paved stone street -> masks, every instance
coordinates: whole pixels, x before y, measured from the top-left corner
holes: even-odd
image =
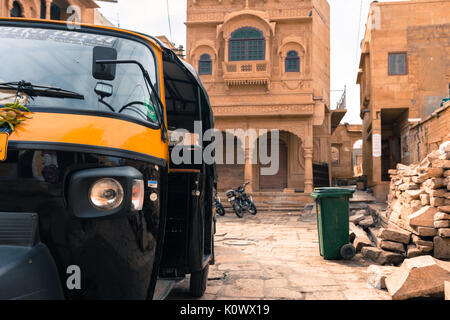
[[[366,272],[369,263],[362,260],[358,255],[351,261],[326,261],[319,254],[315,215],[310,214],[301,216],[298,214],[262,212],[255,216],[246,215],[243,219],[239,219],[228,209],[225,217],[218,217],[216,239],[216,264],[210,268],[208,287],[203,298],[208,300],[221,299],[233,300],[240,299],[338,300],[369,300],[390,299],[389,293],[371,288],[367,283],[368,274]],[[190,299],[188,294],[189,280],[184,280],[174,289],[168,299]]]

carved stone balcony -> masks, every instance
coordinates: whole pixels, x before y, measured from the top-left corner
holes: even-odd
[[[223,62],[223,70],[224,74],[223,77],[225,81],[228,86],[251,85],[268,85],[270,78],[270,62],[266,60],[266,61],[259,60],[257,61],[241,61]]]

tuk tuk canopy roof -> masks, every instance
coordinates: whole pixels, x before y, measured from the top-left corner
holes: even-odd
[[[208,94],[202,83],[198,74],[194,67],[185,61],[179,58],[174,52],[158,39],[152,36],[148,36],[160,45],[164,52],[164,77],[166,92],[167,113],[173,116],[187,116],[196,114],[196,120],[202,120],[203,124],[203,131],[214,127],[214,118]]]

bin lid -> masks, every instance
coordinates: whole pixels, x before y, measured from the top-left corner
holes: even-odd
[[[310,196],[316,199],[323,198],[337,197],[346,196],[352,197],[354,193],[356,190],[355,189],[345,188],[339,188],[333,187],[335,188],[315,188],[313,192]]]

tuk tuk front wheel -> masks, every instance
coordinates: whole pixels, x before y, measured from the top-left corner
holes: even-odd
[[[204,295],[206,288],[208,279],[209,265],[208,263],[203,270],[197,272],[193,272],[191,275],[190,282],[190,295],[197,298],[201,297]]]

